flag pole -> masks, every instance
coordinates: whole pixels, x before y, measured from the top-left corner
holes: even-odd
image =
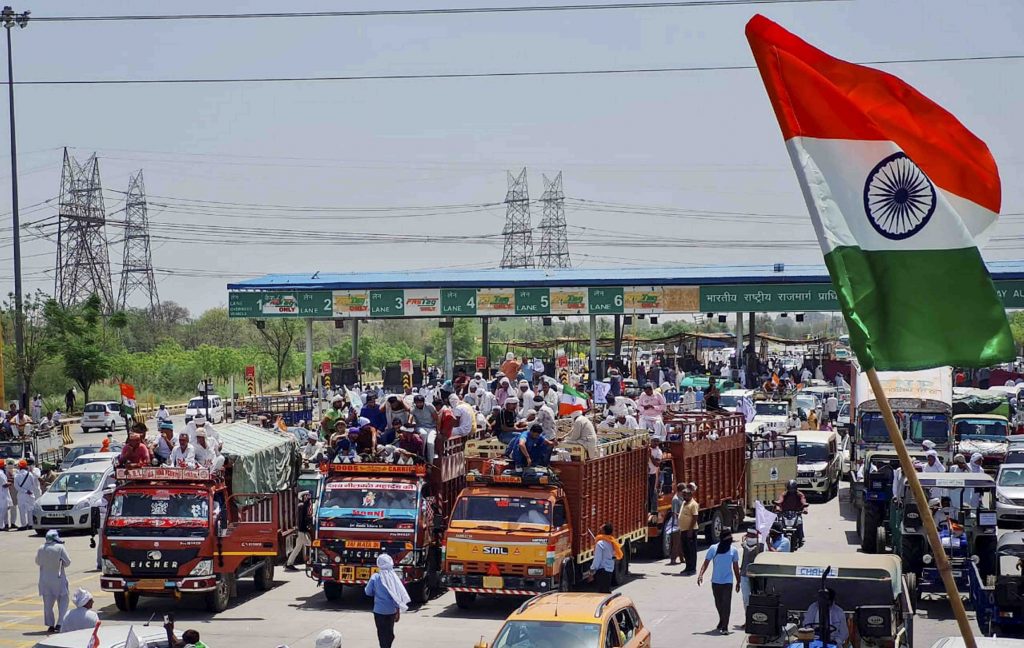
[[[895,420],[893,413],[874,368],[866,370],[866,374],[886,425],[890,438],[898,455],[903,474],[907,480],[913,496],[917,502],[928,541],[935,561],[935,565],[942,579],[953,612],[966,648],[976,648],[975,638],[954,580],[950,564],[942,546],[937,527],[933,516],[924,512],[929,511],[926,497],[917,473]]]

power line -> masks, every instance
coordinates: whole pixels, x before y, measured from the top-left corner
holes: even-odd
[[[849,0],[677,0],[657,2],[624,2],[605,4],[571,4],[524,6],[459,7],[447,8],[357,10],[339,11],[301,12],[232,13],[228,14],[178,14],[83,16],[53,16],[33,17],[32,22],[111,22],[134,21],[201,20],[246,19],[282,19],[305,18],[425,16],[471,14],[493,14],[647,9],[785,4],[799,4],[845,2]]]
[[[81,79],[16,81],[15,85],[36,86],[118,85],[217,84],[327,82],[416,80],[447,80],[493,78],[589,76],[630,75],[697,72],[755,70],[755,65],[714,65],[708,66],[690,66],[627,68],[613,68],[586,70],[549,70],[461,73],[304,76],[276,77],[161,78],[157,79]],[[1024,60],[1024,53],[1001,55],[917,58],[858,61],[853,62],[864,65],[907,64],[947,62],[1006,61]]]

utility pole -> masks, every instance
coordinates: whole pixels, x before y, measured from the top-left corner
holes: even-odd
[[[10,6],[5,6],[0,14],[3,24],[6,29],[7,41],[10,141],[12,197],[13,243],[15,294],[15,336],[17,360],[16,366],[17,372],[18,398],[21,410],[27,409],[27,386],[24,371],[24,324],[19,205],[18,198],[18,181],[13,68],[11,29],[16,25],[20,28],[26,27],[29,19],[29,10],[17,15]]]

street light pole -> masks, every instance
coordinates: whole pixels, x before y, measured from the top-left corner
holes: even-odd
[[[18,199],[18,182],[13,71],[11,30],[14,25],[24,29],[29,19],[29,10],[17,15],[10,6],[5,6],[0,14],[7,37],[7,50],[11,164],[12,196],[13,242],[15,293],[15,337],[17,360],[16,365],[19,403],[22,411],[27,410],[27,388],[24,370],[25,349],[24,344],[24,321],[21,261],[20,222]]]

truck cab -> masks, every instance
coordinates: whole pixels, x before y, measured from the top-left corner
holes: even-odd
[[[376,559],[381,552],[389,554],[413,601],[425,603],[440,585],[441,547],[447,519],[456,496],[465,483],[464,438],[454,438],[445,441],[433,463],[400,464],[377,462],[321,464],[324,478],[317,501],[315,535],[306,574],[323,586],[327,600],[339,600],[345,586],[363,586],[377,570]]]

